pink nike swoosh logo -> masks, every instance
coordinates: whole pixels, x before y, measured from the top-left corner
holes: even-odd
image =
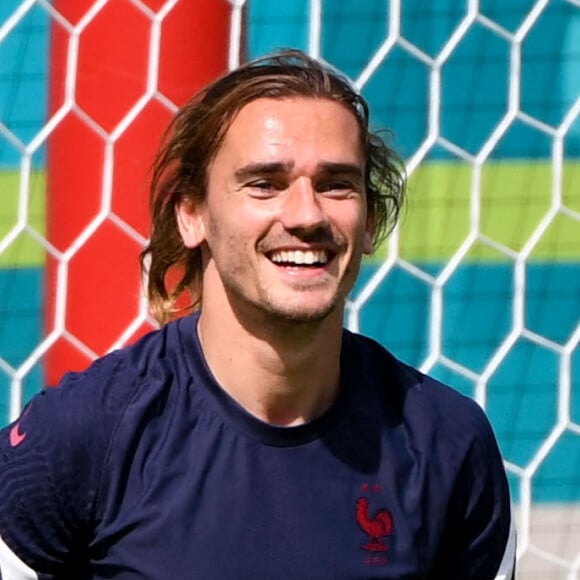
[[[21,444],[26,437],[26,433],[21,433],[19,429],[19,424],[17,424],[10,430],[9,435],[10,444],[12,447],[16,447]]]

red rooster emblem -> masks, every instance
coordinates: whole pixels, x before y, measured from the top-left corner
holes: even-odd
[[[370,518],[368,513],[369,503],[367,498],[361,496],[356,503],[356,518],[358,523],[361,528],[369,537],[367,542],[360,547],[365,550],[375,552],[383,552],[388,549],[383,540],[383,538],[393,533],[393,525],[391,513],[383,509],[378,510],[374,517]]]

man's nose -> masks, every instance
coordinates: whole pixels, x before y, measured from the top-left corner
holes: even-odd
[[[310,179],[304,178],[300,178],[292,184],[286,194],[281,210],[281,214],[280,218],[282,223],[287,230],[299,229],[306,230],[311,230],[326,226],[328,222],[326,214],[321,204],[321,200],[314,187]]]

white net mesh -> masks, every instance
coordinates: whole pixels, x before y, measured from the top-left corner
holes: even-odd
[[[348,306],[346,325],[377,338],[398,355],[473,397],[486,409],[497,432],[517,504],[519,575],[520,579],[577,579],[580,567],[580,301],[580,3],[574,0],[433,2],[405,1],[249,1],[230,2],[228,64],[235,67],[245,42],[249,58],[286,45],[302,48],[342,69],[370,101],[376,126],[392,127],[411,176],[408,211],[389,242],[365,266]],[[124,168],[143,177],[148,159],[134,160],[126,145],[131,135],[139,137],[161,108],[168,119],[181,98],[170,91],[163,75],[164,42],[169,24],[180,17],[185,1],[105,0],[76,4],[74,18],[43,0],[10,0],[0,5],[0,200],[0,417],[5,424],[43,383],[46,353],[70,354],[75,365],[122,345],[151,325],[139,290],[116,288],[118,277],[139,279],[135,256],[146,238],[144,210],[128,205],[118,179]],[[97,201],[55,208],[60,224],[75,223],[62,241],[56,243],[46,229],[46,149],[71,123],[79,140],[93,143],[97,163],[87,170]],[[109,322],[105,313],[91,309],[88,296],[80,314],[70,313],[86,263],[99,254],[88,252],[105,238],[116,254],[101,257],[113,274],[94,289],[97,300],[112,287],[111,301],[121,301],[123,315]],[[110,80],[100,87],[83,68],[88,54],[95,60],[106,48],[132,76],[132,88],[115,101],[115,69],[96,76]],[[47,320],[44,311],[47,263],[57,280],[53,307]],[[107,38],[107,22],[127,21],[123,38]],[[58,99],[48,108],[48,77],[62,86]],[[74,152],[60,159],[72,176],[80,171]],[[62,70],[48,70],[55,59],[55,38],[64,54]]]

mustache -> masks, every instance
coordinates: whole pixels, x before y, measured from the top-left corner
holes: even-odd
[[[288,247],[305,244],[314,245],[334,252],[338,252],[347,245],[347,240],[342,234],[333,231],[329,228],[322,227],[320,228],[306,230],[296,229],[273,234],[269,234],[258,243],[258,250],[265,253],[279,248]]]

